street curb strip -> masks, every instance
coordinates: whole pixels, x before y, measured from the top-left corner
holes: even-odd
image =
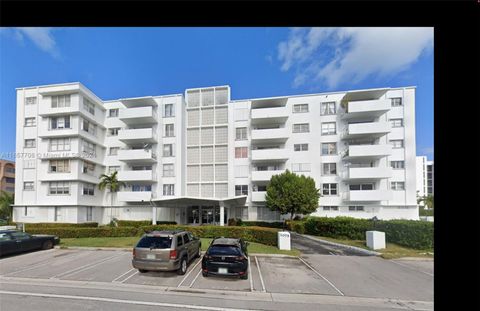
[[[301,234],[294,232],[291,233],[296,234],[303,237],[329,245],[341,247],[354,250],[363,253],[370,255],[379,256],[381,255],[381,253],[364,249],[358,247],[332,242],[320,239],[320,238],[313,237],[306,235]]]

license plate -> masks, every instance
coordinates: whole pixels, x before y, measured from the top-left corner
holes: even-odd
[[[218,273],[223,274],[227,274],[228,273],[228,269],[226,268],[218,268]]]
[[[155,259],[156,258],[155,254],[147,254],[146,258],[149,259]]]

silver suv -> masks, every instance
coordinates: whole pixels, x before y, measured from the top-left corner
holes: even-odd
[[[201,257],[201,242],[199,238],[192,235],[192,233],[185,231],[154,231],[143,235],[133,250],[133,255],[132,264],[134,268],[138,269],[141,274],[150,271],[172,271],[176,270],[178,274],[182,275],[186,273],[188,263],[194,258]]]

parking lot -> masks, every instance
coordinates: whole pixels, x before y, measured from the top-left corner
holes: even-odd
[[[244,292],[256,292],[298,294],[314,294],[344,296],[393,298],[426,301],[433,301],[433,262],[392,261],[370,256],[305,255],[301,257],[279,257],[255,255],[250,255],[250,265],[249,278],[245,280],[210,276],[206,278],[201,275],[201,258],[191,262],[185,275],[178,275],[174,272],[156,272],[140,273],[131,266],[132,252],[121,250],[54,249],[50,250],[24,254],[0,259],[0,277],[102,282],[145,285],[198,290],[218,290]]]

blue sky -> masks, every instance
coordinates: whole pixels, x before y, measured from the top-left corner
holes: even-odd
[[[232,99],[236,99],[383,87],[417,86],[416,107],[417,155],[424,155],[433,160],[433,28],[0,28],[0,158],[5,158],[7,153],[15,152],[16,106],[15,87],[80,81],[104,100],[141,96],[181,93],[187,88],[229,84],[232,89]]]

